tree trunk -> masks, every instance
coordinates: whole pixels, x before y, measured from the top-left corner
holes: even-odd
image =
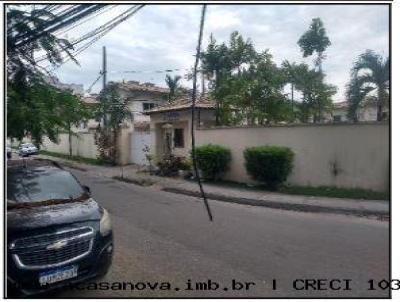
[[[385,93],[382,88],[378,87],[378,92],[377,109],[377,121],[382,121],[383,119],[383,107],[384,97]]]
[[[382,121],[382,105],[378,103],[377,114],[377,121]]]
[[[69,149],[69,156],[72,157],[72,139],[71,126],[72,125],[68,124],[68,133]]]
[[[114,128],[114,133],[113,137],[114,143],[113,141],[114,146],[113,151],[113,164],[116,165],[117,163],[117,155],[118,145],[117,147],[118,139],[118,132],[119,134],[118,128]]]
[[[217,126],[220,125],[220,103],[219,105],[220,100],[216,99],[216,124]],[[216,70],[215,73],[215,90],[218,90],[219,86],[219,79],[218,70]]]
[[[292,114],[294,117],[294,86],[292,82],[291,84],[291,104]]]

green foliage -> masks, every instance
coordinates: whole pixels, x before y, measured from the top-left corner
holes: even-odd
[[[315,61],[315,66],[319,67],[319,71],[321,71],[321,63],[324,58],[323,53],[326,49],[326,48],[332,44],[326,34],[326,30],[321,19],[319,18],[313,18],[310,26],[308,31],[303,34],[298,41],[298,44],[302,50],[303,54],[303,58],[304,57],[312,56],[315,51],[317,54],[317,58]]]
[[[280,192],[287,194],[301,195],[318,196],[330,197],[341,198],[360,199],[369,200],[389,200],[390,196],[388,192],[380,192],[369,190],[353,188],[342,188],[322,186],[316,187],[306,186],[284,186],[279,189]]]
[[[167,73],[165,80],[166,83],[170,91],[169,92],[168,97],[168,101],[171,102],[175,99],[177,92],[180,87],[179,82],[181,78],[181,76],[177,75],[173,77],[168,74]]]
[[[388,57],[383,57],[371,50],[367,50],[359,56],[352,69],[352,77],[347,90],[347,98],[350,104],[348,115],[354,117],[354,113],[362,102],[364,98],[372,92],[374,92],[377,102],[377,120],[381,121],[383,117],[382,112],[383,107],[388,106],[389,98],[389,81],[390,73],[389,66],[390,62]]]
[[[202,53],[202,67],[208,78],[212,96],[217,102],[216,123],[228,125],[237,124],[244,121],[249,125],[258,124],[266,124],[284,121],[291,119],[292,110],[289,102],[283,93],[283,88],[286,82],[286,75],[272,62],[272,56],[266,51],[258,53],[255,49],[250,39],[244,40],[242,36],[237,32],[232,32],[228,46],[226,43],[218,44],[212,35],[206,51]]]
[[[50,12],[41,8],[29,10],[20,8],[20,6],[12,5],[8,5],[6,10],[7,16],[7,81],[16,81],[15,77],[21,72],[25,73],[26,78],[30,79],[33,76],[42,74],[47,71],[39,66],[36,61],[35,54],[40,51],[44,52],[45,56],[52,65],[60,64],[63,60],[62,54],[64,54],[75,62],[77,62],[70,52],[73,48],[72,44],[67,39],[60,39],[48,31],[42,31],[40,37],[22,46],[18,46],[22,35],[29,37],[35,36],[38,32],[38,28],[46,28],[46,24],[55,20],[56,16]]]
[[[346,98],[349,104],[347,114],[348,119],[354,122],[358,122],[358,116],[357,112],[360,106],[369,92],[373,90],[374,88],[370,86],[364,86],[364,83],[356,76],[352,76],[352,77],[346,88]]]
[[[22,46],[18,46],[22,36],[32,37],[37,34],[37,28],[45,28],[47,23],[54,20],[55,16],[48,11],[40,8],[29,10],[16,5],[10,5],[6,7],[7,18],[7,137],[19,139],[29,135],[37,145],[41,143],[43,136],[48,136],[51,141],[56,142],[59,131],[69,131],[70,124],[84,117],[80,102],[71,93],[57,89],[48,84],[44,79],[44,75],[49,73],[37,63],[35,55],[39,52],[43,53],[52,65],[56,65],[62,62],[62,53],[75,60],[70,53],[72,46],[66,39],[59,39],[54,35],[45,31],[36,39]]]
[[[331,111],[333,102],[332,97],[337,91],[336,87],[325,82],[325,75],[321,72],[310,69],[308,65],[303,63],[302,64],[290,63],[288,61],[284,61],[282,67],[287,77],[287,81],[293,84],[295,89],[301,93],[302,97],[301,103],[297,103],[296,106],[297,111],[295,116],[302,122],[307,123],[312,116],[314,122],[321,122],[324,118],[324,113]]]
[[[264,125],[299,120],[307,123],[312,116],[314,122],[323,121],[325,113],[330,111],[332,106],[332,97],[336,92],[336,87],[325,83],[325,75],[320,71],[311,70],[308,65],[284,62],[281,68],[273,62],[271,54],[267,51],[257,52],[250,39],[245,40],[238,32],[232,32],[228,45],[224,43],[218,44],[212,35],[206,50],[201,54],[202,68],[209,81],[210,94],[216,101],[216,124],[233,125],[244,123],[248,125]],[[316,51],[322,61],[322,53],[330,43],[326,36],[322,24],[319,19],[313,21],[312,29],[320,40],[320,44],[311,41],[310,46],[313,50],[311,54]],[[294,89],[301,92],[302,98],[301,103],[290,100],[284,92],[284,88],[290,82]],[[307,56],[311,50],[307,50]],[[306,37],[311,36],[310,32]]]
[[[98,119],[105,118],[105,123],[104,121],[103,127],[115,130],[120,128],[125,120],[132,120],[132,114],[130,110],[126,101],[121,96],[118,91],[118,85],[115,83],[111,83],[103,90],[102,90],[99,96],[99,104],[95,111],[95,115]]]
[[[88,114],[78,97],[67,91],[58,89],[46,83],[41,78],[34,76],[29,82],[23,75],[15,81],[9,82],[7,94],[7,137],[14,138],[21,140],[26,136],[30,136],[36,144],[41,144],[43,136],[48,136],[51,141],[56,142],[59,132],[70,132],[71,125],[80,121],[88,117]]]
[[[229,149],[223,146],[219,145],[208,144],[201,146],[195,148],[195,152],[198,165],[199,168],[202,172],[204,178],[209,179],[216,180],[221,178],[223,173],[228,169],[229,162],[231,161],[231,154]]]
[[[132,120],[132,114],[128,107],[127,102],[119,95],[117,84],[110,84],[100,93],[99,100],[99,104],[95,111],[94,116],[99,120],[103,120],[96,131],[95,139],[99,150],[100,158],[105,161],[106,161],[116,165],[118,156],[117,151],[118,136],[122,125],[125,120]]]
[[[114,143],[114,138],[113,134],[111,130],[107,128],[97,127],[96,131],[94,136],[96,145],[99,152],[98,159],[103,162],[114,165],[116,164],[116,146]]]
[[[161,176],[177,176],[180,169],[181,170],[186,170],[189,168],[185,160],[185,158],[171,155],[165,157],[160,161],[157,164],[158,169],[158,174]]]
[[[250,147],[245,149],[244,154],[246,171],[256,180],[263,182],[271,189],[275,189],[286,180],[292,169],[294,154],[290,148],[277,146],[260,146],[256,147]]]

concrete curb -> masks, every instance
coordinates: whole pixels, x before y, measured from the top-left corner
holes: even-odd
[[[285,210],[318,213],[339,214],[370,218],[380,220],[388,221],[390,217],[389,212],[364,209],[360,209],[337,207],[327,207],[315,205],[281,202],[262,200],[244,198],[234,197],[212,193],[206,193],[209,199],[246,205],[267,207],[269,208]],[[163,187],[162,191],[196,197],[201,197],[200,192],[192,191],[178,188],[168,187]]]

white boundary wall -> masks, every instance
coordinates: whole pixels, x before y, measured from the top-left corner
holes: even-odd
[[[97,158],[98,152],[93,133],[78,133],[72,136],[72,155],[74,155],[89,158]],[[43,150],[65,154],[69,154],[69,147],[68,134],[64,133],[59,135],[59,140],[58,144],[51,142],[47,137],[43,139],[43,142],[41,148]]]
[[[225,179],[240,182],[252,182],[244,166],[243,150],[247,147],[265,145],[276,145],[289,147],[295,152],[294,168],[288,180],[289,184],[307,186],[330,186],[350,188],[360,188],[381,191],[389,191],[389,125],[385,123],[360,123],[358,124],[337,124],[303,125],[260,127],[240,127],[200,129],[196,131],[197,139],[196,144],[200,145],[210,143],[224,145],[232,151],[232,160],[229,171],[225,174]]]

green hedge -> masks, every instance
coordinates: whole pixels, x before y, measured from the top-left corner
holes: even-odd
[[[198,167],[202,172],[204,179],[216,180],[222,177],[223,173],[228,169],[229,162],[231,161],[231,153],[229,149],[220,145],[209,144],[201,146],[195,148],[196,155]]]
[[[251,175],[255,180],[260,181],[266,184],[266,186],[272,189],[276,189],[279,185],[285,181],[292,170],[294,154],[290,148],[277,146],[260,146],[256,147],[252,147],[246,148],[244,152],[245,164],[246,169],[249,175]]]

